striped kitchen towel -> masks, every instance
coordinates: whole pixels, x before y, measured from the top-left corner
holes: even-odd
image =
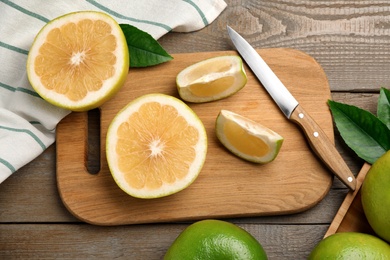
[[[57,17],[70,12],[85,10],[92,10],[101,11],[109,14],[120,23],[130,24],[150,34],[156,39],[171,31],[180,32],[188,32],[201,29],[216,19],[226,6],[224,0],[129,0],[125,1],[113,0],[74,0],[70,1],[66,0],[49,1],[45,0],[0,0],[0,184],[14,172],[35,158],[55,141],[55,131],[57,123],[70,112],[53,106],[46,102],[33,90],[28,81],[26,73],[26,62],[29,49],[38,31],[49,21]]]

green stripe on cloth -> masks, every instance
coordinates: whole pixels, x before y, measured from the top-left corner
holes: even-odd
[[[203,12],[193,1],[189,0],[184,0],[182,1],[186,2],[194,7],[197,11],[202,19],[203,22],[206,27],[209,24],[206,17],[205,16]]]
[[[41,122],[37,121],[30,121],[28,122],[32,125],[36,125],[36,126],[40,125],[40,126],[44,127]],[[47,129],[47,131],[52,132],[54,132],[56,130],[56,126],[52,129]]]
[[[116,12],[100,4],[95,1],[91,0],[85,0],[89,3],[102,10],[103,11],[108,13],[113,16],[123,19],[135,22],[149,24],[157,26],[162,28],[169,32],[170,31],[173,29],[167,25],[160,23],[147,20],[142,20],[126,16]]]
[[[28,89],[18,87],[16,90],[17,91],[25,93],[30,95],[33,96],[37,97],[42,99],[42,98],[39,94],[34,91],[32,91]]]
[[[3,88],[10,91],[14,92],[18,91],[19,92],[25,93],[38,98],[42,99],[42,98],[39,94],[34,91],[25,88],[17,87],[13,87],[9,85],[5,84],[1,82],[0,83],[0,88]]]
[[[25,133],[31,136],[41,147],[43,151],[47,148],[43,142],[31,131],[27,129],[21,129],[8,127],[2,126],[0,126],[0,129],[9,130],[7,131],[16,132]]]
[[[46,23],[50,21],[50,20],[36,13],[30,11],[10,1],[4,0],[0,0],[0,2],[2,2],[15,9],[25,14],[40,20]]]
[[[10,45],[0,41],[0,47],[2,47],[10,50],[13,51],[23,54],[28,55],[28,51],[17,47],[15,46]]]
[[[0,88],[1,88],[14,92],[16,91],[16,88],[6,84],[0,82]]]
[[[9,169],[10,169],[11,172],[15,172],[16,170],[13,166],[12,164],[5,160],[1,158],[0,159],[0,163],[4,165]]]

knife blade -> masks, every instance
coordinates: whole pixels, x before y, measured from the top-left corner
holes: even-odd
[[[301,127],[310,145],[316,154],[331,171],[335,175],[351,190],[356,190],[356,179],[335,147],[321,128],[309,114],[304,109],[289,91],[257,52],[245,39],[229,26],[227,26],[228,34],[231,39],[233,44],[239,53],[270,95],[286,117],[297,124]]]

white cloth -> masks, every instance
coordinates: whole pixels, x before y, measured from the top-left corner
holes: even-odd
[[[54,1],[40,0],[0,0],[0,184],[14,172],[35,158],[55,141],[55,129],[58,122],[70,112],[53,106],[38,96],[28,82],[26,74],[26,61],[29,49],[36,34],[47,22],[57,17],[70,12],[85,10],[95,10],[107,13],[120,23],[130,24],[150,34],[156,39],[171,31],[182,32],[188,32],[198,30],[210,24],[226,8],[226,3],[222,0],[128,0],[124,1],[116,0],[58,0]]]

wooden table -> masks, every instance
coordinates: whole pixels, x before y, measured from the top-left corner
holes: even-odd
[[[228,24],[244,35],[256,48],[286,47],[298,49],[307,53],[316,59],[326,72],[334,100],[359,106],[375,113],[380,87],[390,87],[390,2],[384,0],[358,1],[261,0],[226,0],[228,7],[217,20],[202,30],[189,34],[171,33],[158,40],[169,53],[217,51],[232,49],[225,29]],[[52,145],[40,156],[14,174],[0,186],[0,259],[25,258],[86,258],[161,259],[167,249],[176,237],[189,223],[146,224],[115,227],[101,227],[84,223],[73,217],[63,205],[57,192],[55,165],[56,146]],[[317,243],[321,240],[333,219],[347,192],[341,182],[335,179],[332,188],[326,197],[315,207],[302,213],[292,215],[228,219],[247,230],[257,238],[264,247],[271,259],[305,259]],[[343,142],[336,130],[336,146],[355,175],[364,163]]]

